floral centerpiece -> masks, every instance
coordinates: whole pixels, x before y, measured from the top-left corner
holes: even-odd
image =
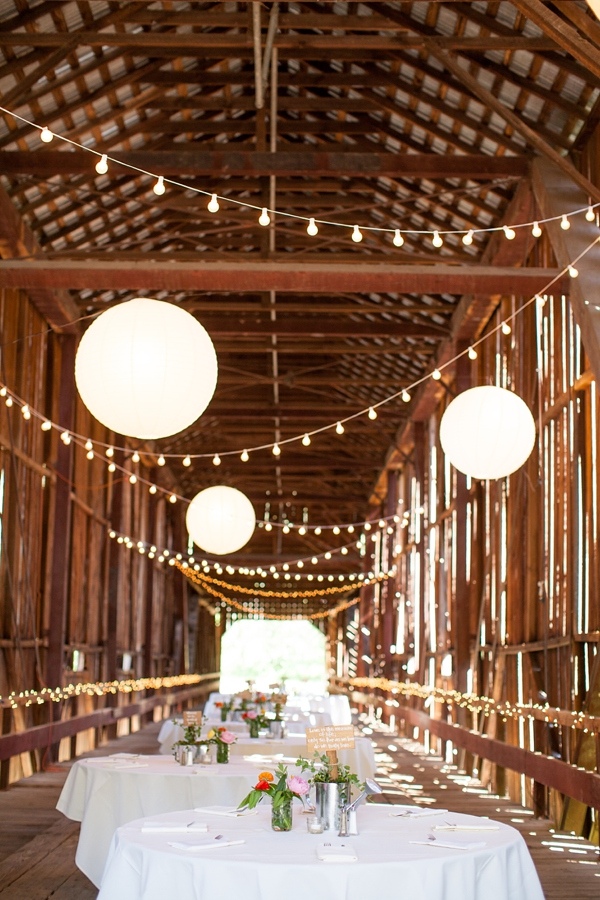
[[[227,721],[227,717],[229,713],[233,708],[234,704],[233,699],[228,701],[218,701],[214,703],[215,708],[220,710],[221,721],[223,722]]]
[[[356,774],[352,773],[348,765],[343,765],[329,758],[327,754],[316,754],[312,760],[300,758],[295,762],[302,772],[310,771],[309,783],[315,786],[315,795],[316,813],[323,822],[325,830],[339,830],[342,808],[348,806],[351,801],[352,785],[362,789],[364,785]]]
[[[193,749],[193,760],[196,762],[201,752],[207,752],[201,748],[206,748],[211,742],[210,738],[202,739],[202,727],[204,723],[204,718],[199,722],[191,722],[183,725],[183,733],[181,738],[173,744],[172,751],[175,758],[181,762],[181,753],[183,749]],[[175,719],[171,720],[177,725],[180,723]]]
[[[280,831],[290,831],[292,826],[292,803],[294,798],[303,799],[310,789],[309,782],[300,776],[288,774],[287,766],[280,762],[274,774],[268,771],[261,772],[258,777],[258,782],[240,804],[240,808],[246,807],[252,809],[267,796],[271,797],[272,807],[271,821],[273,830]]]
[[[217,763],[229,763],[229,756],[230,746],[237,741],[237,736],[232,732],[223,727],[219,727],[208,732],[207,737],[210,741],[216,745],[216,757]]]
[[[258,738],[260,729],[265,729],[269,727],[269,721],[265,715],[254,710],[249,710],[242,713],[242,719],[248,724],[249,732],[251,738]]]

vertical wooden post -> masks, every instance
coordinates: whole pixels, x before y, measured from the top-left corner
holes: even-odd
[[[51,525],[53,533],[52,554],[50,570],[48,651],[46,659],[46,682],[51,688],[63,686],[65,665],[64,652],[66,637],[66,615],[69,580],[71,501],[71,482],[73,455],[72,445],[59,440],[57,444],[55,499]],[[61,351],[60,360],[60,387],[57,416],[59,426],[70,432],[73,426],[75,399],[74,368],[75,363],[76,339],[74,335],[64,335],[58,338]],[[62,703],[52,703],[50,707],[53,721],[60,719]],[[58,743],[50,748],[47,757],[49,762],[58,759]]]
[[[382,594],[383,600],[381,638],[385,671],[391,679],[395,679],[399,673],[394,671],[394,657],[390,650],[390,648],[394,641],[394,622],[396,607],[396,598],[397,576],[390,576],[384,584]],[[385,513],[386,517],[394,516],[397,510],[398,475],[394,469],[387,473],[387,492]],[[394,533],[385,537],[387,544],[387,564],[389,570],[392,566],[394,545],[396,537],[396,530],[394,525]]]
[[[454,651],[454,664],[455,680],[454,689],[463,693],[467,692],[467,681],[470,662],[470,598],[469,575],[467,571],[467,513],[469,498],[467,487],[466,476],[457,471],[455,503],[456,517],[456,566],[455,595],[453,599],[452,624]],[[455,382],[459,394],[471,387],[470,364],[467,355],[463,353],[457,361]],[[456,350],[459,354],[467,348],[460,341]]]

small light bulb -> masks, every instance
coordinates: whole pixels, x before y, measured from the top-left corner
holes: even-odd
[[[333,527],[332,531],[334,535],[339,535],[340,533],[340,529],[337,525]]]
[[[516,237],[516,233],[515,230],[510,227],[505,225],[503,228],[504,233],[507,240],[512,240]]]
[[[175,504],[177,501],[177,497],[175,494],[171,494],[169,497],[169,501],[171,504]]]
[[[401,399],[406,403],[410,402],[411,398],[410,394],[407,390],[403,390],[401,395]]]
[[[270,217],[268,213],[267,208],[262,208],[262,211],[258,221],[261,226],[265,227],[269,225],[271,221]]]
[[[433,246],[437,248],[439,248],[443,246],[443,240],[438,231],[436,230],[433,235],[432,242]]]
[[[66,446],[68,446],[71,442],[71,437],[68,431],[64,431],[61,435],[61,439]]]
[[[282,529],[282,531],[284,534],[288,534],[290,533],[290,529],[289,525],[285,524]]]
[[[348,533],[350,534],[354,533],[354,526],[351,524],[350,524],[347,529]]]
[[[102,175],[107,173],[108,169],[108,165],[107,154],[102,154],[100,160],[96,164],[95,169],[98,174]]]
[[[159,176],[154,186],[153,187],[153,191],[156,195],[160,196],[164,194],[166,189],[163,176]]]
[[[308,235],[312,236],[316,236],[318,233],[318,228],[315,222],[315,218],[310,218],[309,223],[306,230],[307,230]]]
[[[281,454],[281,450],[278,444],[276,443],[275,443],[272,448],[272,452],[274,456],[278,456]]]
[[[31,418],[31,412],[29,407],[26,403],[21,409],[22,415],[25,420],[30,420]]]
[[[512,330],[510,326],[507,322],[503,322],[501,328],[503,334],[507,335],[511,334]]]
[[[543,308],[545,306],[546,300],[545,298],[540,295],[536,295],[535,299],[539,308]]]
[[[372,420],[378,419],[377,418],[377,412],[372,406],[368,411],[368,418]]]
[[[140,454],[136,451],[133,452],[131,459],[134,464],[135,464],[139,463],[140,459]]]
[[[41,141],[45,143],[50,143],[54,136],[47,126],[44,126],[41,131],[40,136]]]
[[[310,446],[311,442],[311,437],[307,434],[306,433],[302,439],[302,444],[305,446]]]
[[[6,407],[8,408],[12,407],[13,403],[13,401],[12,397],[8,396],[7,395],[5,402]]]
[[[212,463],[213,461],[213,465],[218,466],[221,464],[221,460],[218,454],[219,453],[216,453],[213,458]]]
[[[322,533],[322,531],[321,527],[317,526],[314,530],[314,534],[318,536]]]
[[[207,206],[208,211],[212,213],[218,212],[220,207],[218,202],[217,195],[213,193],[209,202]]]
[[[344,427],[341,422],[338,422],[335,429],[336,433],[340,435],[344,433]]]
[[[157,460],[157,465],[163,467],[161,466],[165,466],[166,462],[164,456],[162,455],[160,455]]]
[[[187,455],[182,461],[183,466],[187,467],[191,466],[191,459],[189,455]]]
[[[248,452],[245,448],[242,452],[241,457],[240,457],[242,462],[247,462],[249,459],[249,454]]]
[[[568,273],[571,278],[577,278],[579,274],[578,270],[573,265],[569,265],[568,269]]]
[[[473,244],[473,231],[469,230],[463,237],[461,242],[465,245],[469,246]]]
[[[270,522],[266,522],[265,525],[265,531],[270,532],[272,529],[272,525]]]
[[[441,374],[440,370],[436,368],[432,373],[432,379],[437,381],[441,379]]]
[[[157,487],[155,484],[151,484],[149,488],[149,493],[152,494],[156,494],[157,492]]]
[[[93,450],[89,450],[86,455],[86,458],[89,460],[93,460],[94,458],[94,454]]]
[[[133,485],[137,483],[137,476],[134,474],[132,474],[129,478],[129,482]]]
[[[394,233],[393,244],[397,247],[402,247],[404,244],[404,239],[399,229],[396,229]]]
[[[307,530],[305,526],[300,526],[299,530],[298,528],[298,533],[303,536],[306,535]]]
[[[593,222],[595,219],[595,213],[594,208],[590,205],[587,210],[585,217],[588,222]]]
[[[472,360],[473,360],[477,359],[477,354],[476,350],[472,347],[471,346],[468,350],[468,358]]]
[[[113,447],[109,446],[106,450],[105,453],[106,457],[111,458],[114,456],[114,451]]]
[[[569,230],[571,226],[571,224],[567,215],[562,215],[560,226],[562,230]]]
[[[542,232],[542,230],[538,222],[536,220],[533,224],[532,230],[531,232],[533,236],[537,238],[541,236]]]
[[[356,243],[362,242],[363,236],[358,226],[359,225],[354,225],[353,231],[351,236],[353,241]]]
[[[85,443],[84,448],[85,446],[86,451],[92,450],[93,446],[92,442],[89,438]]]
[[[111,462],[108,467],[108,471],[112,473],[114,473],[116,470],[116,464],[113,462]]]
[[[49,420],[45,420],[41,425],[41,429],[44,431],[48,431],[52,429],[52,424]]]

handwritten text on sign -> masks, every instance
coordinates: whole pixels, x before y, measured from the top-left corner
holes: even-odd
[[[198,711],[184,711],[183,714],[183,722],[184,726],[201,725],[202,723],[202,713]]]
[[[307,752],[310,755],[331,750],[352,749],[355,745],[354,729],[352,725],[341,725],[339,726],[325,726],[310,728],[306,729]]]

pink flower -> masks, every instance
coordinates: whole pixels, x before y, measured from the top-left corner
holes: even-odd
[[[246,719],[256,719],[257,715],[256,711],[251,710],[243,714],[243,718]]]
[[[233,733],[227,730],[221,731],[219,736],[221,741],[227,744],[232,744],[237,740],[237,736]]]
[[[308,781],[298,776],[293,775],[287,778],[287,786],[290,791],[299,796],[306,794],[310,788]]]

